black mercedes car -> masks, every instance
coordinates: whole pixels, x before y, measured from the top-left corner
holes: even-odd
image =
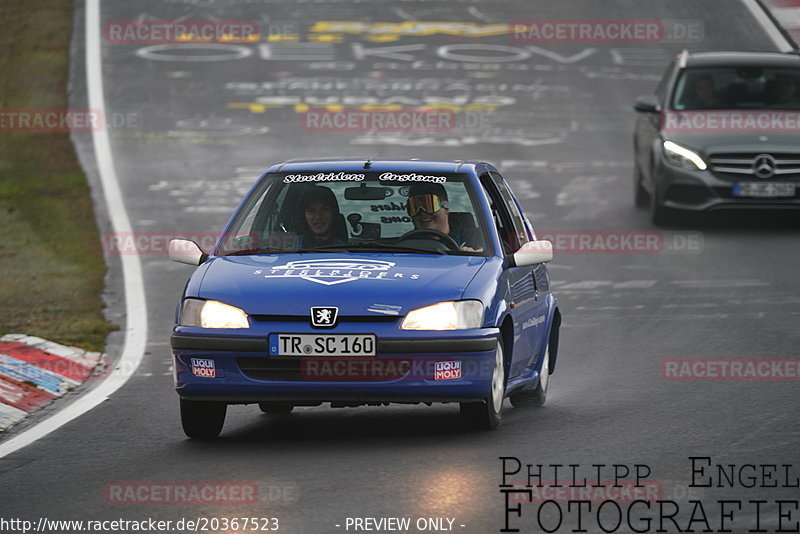
[[[659,225],[675,221],[678,214],[732,208],[800,209],[800,55],[796,53],[734,52],[691,53],[684,51],[671,62],[653,95],[638,97],[634,109],[639,113],[634,136],[634,195],[637,206],[650,208],[653,222]]]

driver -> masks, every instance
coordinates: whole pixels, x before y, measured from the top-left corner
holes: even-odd
[[[407,206],[407,211],[412,219],[415,229],[419,230],[424,229],[435,230],[450,236],[459,246],[459,250],[471,252],[482,252],[482,249],[474,249],[462,240],[461,236],[452,234],[449,222],[449,204],[446,189],[442,184],[426,182],[417,182],[409,187]]]

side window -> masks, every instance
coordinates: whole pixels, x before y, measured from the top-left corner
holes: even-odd
[[[517,234],[511,215],[506,207],[506,204],[495,182],[489,174],[483,174],[480,178],[482,184],[490,200],[490,207],[492,215],[503,249],[506,254],[510,254],[516,252],[522,244],[519,240]]]
[[[493,181],[497,187],[504,202],[508,209],[511,221],[511,231],[513,234],[515,244],[514,251],[516,250],[529,240],[529,233],[526,229],[526,225],[522,214],[520,211],[516,201],[504,179],[498,174],[494,173],[490,173]]]

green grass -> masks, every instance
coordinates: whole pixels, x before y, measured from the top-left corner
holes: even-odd
[[[106,269],[88,188],[68,133],[0,132],[0,335],[11,332],[33,335],[95,351],[103,350],[107,334],[118,327],[104,320],[101,296]],[[0,109],[68,108],[67,87],[72,19],[72,2],[61,0],[1,0],[0,8]]]

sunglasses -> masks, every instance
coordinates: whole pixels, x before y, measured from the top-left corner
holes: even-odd
[[[407,207],[408,213],[413,217],[418,215],[420,211],[432,214],[437,212],[442,208],[448,208],[448,202],[437,195],[433,194],[425,194],[423,195],[418,195],[408,198]]]

